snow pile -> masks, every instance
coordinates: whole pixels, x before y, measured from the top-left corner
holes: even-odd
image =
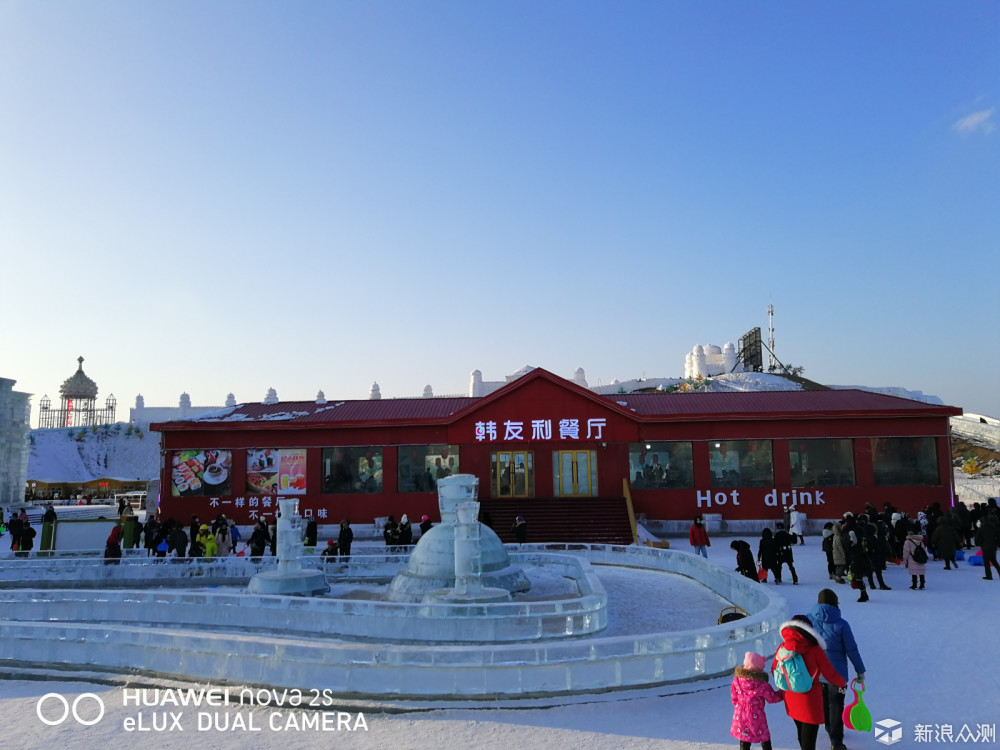
[[[944,405],[943,401],[939,396],[927,395],[920,391],[912,391],[899,387],[873,387],[853,385],[830,385],[829,388],[841,390],[846,389],[859,390],[887,395],[914,400],[935,405]]]
[[[719,375],[708,378],[706,390],[713,392],[719,392],[736,391],[740,392],[763,391],[795,391],[802,390],[801,385],[781,376],[768,373],[750,372]]]
[[[125,481],[148,481],[157,479],[160,456],[160,435],[122,423],[92,428],[88,427],[32,430],[29,436],[29,477],[35,481],[80,483],[101,479],[113,479]]]

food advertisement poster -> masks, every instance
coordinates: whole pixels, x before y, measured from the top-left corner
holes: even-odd
[[[306,449],[248,449],[247,458],[247,492],[257,494],[302,495],[306,493]]]
[[[171,493],[172,497],[213,496],[221,496],[230,494],[230,484],[232,452],[228,450],[190,450],[175,452],[172,459],[172,472]]]

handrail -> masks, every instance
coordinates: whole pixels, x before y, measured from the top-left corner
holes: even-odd
[[[625,498],[627,511],[634,545],[638,543],[637,523],[630,491],[630,486],[628,478],[623,478],[623,494]]]

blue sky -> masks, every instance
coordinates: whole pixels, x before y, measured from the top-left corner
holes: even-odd
[[[142,392],[148,405],[173,405],[184,390],[196,405],[259,400],[274,386],[282,399],[364,398],[375,380],[386,397],[465,392],[473,368],[494,381],[528,363],[566,376],[583,366],[591,385],[617,378],[682,376],[685,354],[696,344],[735,342],[751,326],[767,327],[766,305],[774,304],[777,354],[819,382],[918,389],[970,411],[1000,416],[1000,178],[1000,5],[994,2],[824,3],[650,2],[8,2],[0,3],[0,239],[5,269],[0,302],[0,376],[15,378],[18,390],[54,397],[83,354],[87,373],[126,410]]]

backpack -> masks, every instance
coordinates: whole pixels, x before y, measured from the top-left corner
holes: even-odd
[[[813,678],[806,666],[802,655],[796,652],[787,650],[783,645],[777,649],[775,657],[775,664],[772,675],[776,687],[781,690],[798,693],[804,693],[809,692],[813,685]]]
[[[926,564],[928,561],[928,556],[926,550],[922,544],[917,544],[911,553],[911,559],[919,565]]]

